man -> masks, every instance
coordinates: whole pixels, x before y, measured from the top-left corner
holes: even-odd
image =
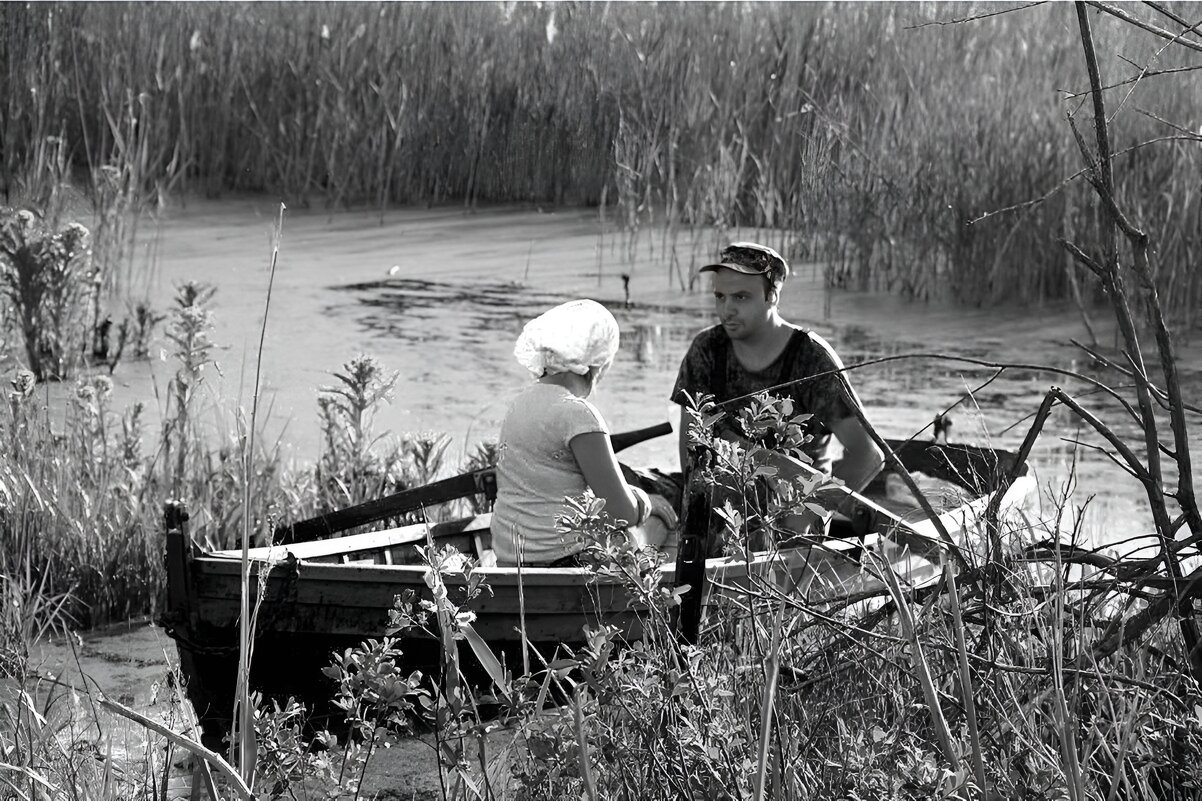
[[[703,393],[713,395],[719,403],[793,381],[789,386],[771,392],[794,400],[793,414],[813,414],[806,427],[813,439],[804,448],[815,468],[842,480],[851,490],[862,490],[881,469],[884,457],[848,405],[835,372],[844,368],[838,356],[820,336],[783,320],[778,311],[781,289],[790,272],[788,264],[774,249],[748,241],[730,244],[721,251],[719,262],[701,267],[700,272],[711,272],[714,301],[719,323],[698,333],[684,357],[671,399],[681,405],[680,448],[682,470],[688,473],[686,391],[694,398]],[[743,401],[723,408],[729,413],[724,423],[732,427]],[[832,463],[832,433],[843,447],[842,457]],[[722,433],[738,435],[737,427]]]

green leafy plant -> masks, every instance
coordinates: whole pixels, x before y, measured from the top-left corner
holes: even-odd
[[[173,355],[180,364],[168,387],[169,409],[164,419],[162,441],[165,450],[164,462],[171,470],[169,484],[177,495],[183,489],[190,448],[194,448],[198,437],[194,421],[194,400],[206,366],[211,364],[213,318],[209,305],[216,291],[216,287],[197,282],[188,282],[178,286],[167,331],[167,338],[173,346]]]
[[[294,699],[288,699],[284,704],[274,701],[266,703],[256,695],[252,695],[255,706],[254,723],[256,740],[258,744],[256,774],[257,781],[267,798],[278,798],[287,795],[295,796],[294,788],[301,786],[311,779],[318,782],[333,783],[334,773],[325,751],[336,739],[326,731],[317,732],[309,740],[305,739],[306,708]]]
[[[382,454],[377,447],[384,438],[373,431],[372,421],[378,406],[391,401],[400,374],[387,372],[375,357],[360,354],[344,365],[342,371],[333,373],[337,383],[320,388],[318,398],[323,447],[317,467],[318,484],[323,488],[330,508],[349,505],[386,494],[397,478],[401,457],[395,445]]]
[[[83,345],[90,330],[87,326],[87,303],[93,279],[87,229],[76,223],[67,224],[62,230],[53,230],[32,210],[0,209],[0,292],[14,312],[23,341],[27,366],[39,380],[67,378],[81,360]]]
[[[417,714],[429,706],[430,691],[424,676],[420,671],[403,672],[399,663],[402,656],[398,640],[387,637],[380,640],[369,639],[356,648],[333,654],[331,665],[322,671],[337,684],[334,705],[341,710],[346,726],[341,765],[337,774],[337,783],[348,788],[356,798],[370,759],[375,750],[413,732],[413,724]]]
[[[810,440],[802,427],[811,415],[794,413],[792,400],[761,393],[752,397],[733,420],[741,439],[719,435],[720,426],[729,427],[729,415],[708,396],[690,398],[687,407],[689,449],[700,456],[695,480],[707,494],[724,529],[716,533],[723,548],[742,556],[787,542],[817,518],[829,513],[820,500],[823,491],[837,486],[837,482],[821,473],[796,471],[783,473],[768,456],[778,452],[808,465],[811,460],[802,447]]]

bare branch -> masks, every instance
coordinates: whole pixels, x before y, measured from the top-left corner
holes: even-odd
[[[732,398],[716,405],[723,407],[732,405],[752,397],[760,392],[776,392],[812,380],[840,374],[862,368],[890,362],[911,359],[931,359],[965,363],[993,369],[1010,369],[1040,372],[1069,377],[1090,385],[1100,392],[1107,395],[1123,405],[1128,404],[1114,389],[1092,377],[1072,370],[1045,365],[1015,362],[1000,362],[947,354],[919,352],[880,357],[845,366],[841,369],[831,370],[768,387],[758,392]]]
[[[1002,214],[1014,211],[1021,211],[1044,202],[1079,178],[1088,173],[1091,168],[1085,167],[1070,175],[1042,196],[988,212],[967,221],[966,225],[971,225]],[[1159,137],[1147,140],[1117,151],[1110,156],[1112,160],[1147,146],[1164,142],[1179,141],[1198,142],[1202,137],[1196,134],[1187,131],[1184,135]]]
[[[1083,168],[1064,179],[1057,185],[1042,196],[981,214],[977,217],[967,221],[966,225],[970,226],[995,216],[1014,211],[1024,210],[1044,202],[1062,190],[1086,172],[1088,168]]]
[[[916,25],[906,26],[905,30],[911,30],[934,26],[943,26],[959,24],[997,16],[1023,10],[1043,4],[1047,0],[1038,0],[1023,5],[992,12],[967,17],[948,20],[938,20],[922,23]]]
[[[1188,29],[1190,27],[1190,23],[1178,15],[1170,9],[1158,3],[1148,0],[1143,4],[1149,7],[1167,17],[1178,24]]]
[[[1084,351],[1092,358],[1101,364],[1135,381],[1135,377],[1128,369],[1075,339],[1070,338],[1070,343]],[[1156,385],[1149,382],[1148,387],[1162,409],[1170,410],[1168,393]],[[1183,408],[1196,414],[1202,414],[1202,408],[1184,402]],[[1130,410],[1135,419],[1139,419],[1134,410]]]
[[[1044,397],[1034,417],[1032,424],[1022,442],[1012,465],[998,483],[986,507],[984,514],[985,528],[991,550],[991,561],[1000,561],[1002,551],[1000,535],[999,512],[1003,497],[1017,479],[1020,471],[1026,464],[1035,441],[1041,433],[1044,425],[1051,411],[1055,398],[1051,390]]]
[[[1116,466],[1138,481],[1142,480],[1140,476],[1135,473],[1126,465],[1112,452],[1101,446],[1070,437],[1059,437],[1060,441],[1086,449],[1095,451],[1106,457]]]
[[[1105,269],[1091,257],[1074,244],[1064,239],[1059,239],[1062,246],[1083,266],[1090,270],[1109,289],[1108,275]]]
[[[1190,130],[1178,124],[1165,119],[1154,113],[1145,109],[1137,108],[1138,112],[1154,120],[1179,132],[1183,136],[1178,138],[1184,138],[1188,140],[1197,142],[1202,141],[1202,134]],[[1202,65],[1198,65],[1197,69],[1202,69]]]
[[[1120,617],[1115,619],[1091,649],[1092,656],[1083,654],[1077,661],[1083,664],[1088,658],[1097,659],[1104,659],[1112,654],[1125,643],[1137,641],[1154,625],[1173,611],[1179,604],[1177,599],[1195,592],[1195,587],[1202,582],[1202,567],[1180,579],[1178,593],[1165,593],[1131,618]]]
[[[857,400],[853,389],[842,372],[837,372],[837,379],[847,406],[859,421],[864,430],[881,451],[887,462],[894,467],[896,473],[910,491],[926,517],[934,526],[939,536],[959,570],[968,570],[970,566],[965,558],[959,545],[951,536],[939,515],[935,512],[928,499],[924,496],[907,469],[900,461],[892,449],[879,434],[865,415]]]
[[[1118,88],[1141,81],[1145,78],[1162,76],[1202,70],[1202,65],[1193,65],[1193,66],[1144,71],[1140,74],[1102,87],[1104,91]],[[1063,99],[1070,100],[1081,98],[1090,95],[1090,90],[1075,92],[1069,92],[1061,90],[1064,95]]]
[[[1137,83],[1133,84],[1119,104],[1114,113],[1117,116],[1119,109],[1126,105],[1127,101],[1133,96]],[[1159,59],[1164,52],[1173,44],[1173,40],[1164,44],[1153,56],[1148,62],[1149,65]],[[1202,24],[1201,22],[1184,30],[1178,35],[1182,36],[1197,29],[1198,24]],[[1141,76],[1150,71],[1148,66],[1144,66],[1140,68]],[[1097,85],[1100,91],[1100,81]],[[1129,59],[1123,59],[1131,63]],[[1137,66],[1133,62],[1131,66]]]
[[[1033,419],[1035,413],[1033,412],[1022,416],[1009,425],[993,434],[997,438],[1006,435],[1027,421]],[[1096,394],[1101,394],[1102,390],[1095,389],[1076,393],[1076,397],[1081,398],[1085,398],[1090,397]],[[1132,417],[1133,421],[1139,421],[1138,414],[1131,408],[1129,403],[1119,400],[1118,401],[1125,408]],[[1135,385],[1119,385],[1109,389],[1120,390],[1134,389]],[[1142,426],[1142,421],[1138,424]]]
[[[1179,34],[1174,34],[1157,26],[1145,22],[1110,4],[1093,0],[1085,0],[1085,4],[1089,5],[1169,41],[1180,44],[1195,51],[1202,52],[1202,44],[1190,39],[1184,38],[1185,33],[1197,29],[1202,23],[1196,24]]]
[[[1146,246],[1148,238],[1146,233],[1136,227],[1119,208],[1111,190],[1099,193],[1113,219],[1125,236],[1137,246]]]
[[[946,406],[941,410],[940,414],[944,416],[959,406],[967,400],[976,398],[974,397],[1003,375],[1006,369],[1004,366],[996,369],[993,375],[977,386],[962,393],[960,397],[952,403]],[[934,425],[933,419],[908,438],[912,440]]]
[[[1177,498],[1185,513],[1192,533],[1196,535],[1202,535],[1202,512],[1199,508],[1193,486],[1193,470],[1187,426],[1181,405],[1184,401],[1177,365],[1177,360],[1171,337],[1160,306],[1148,259],[1148,242],[1146,238],[1133,242],[1135,272],[1143,278],[1149,298],[1149,307],[1152,313],[1159,358],[1169,398],[1178,400],[1177,404],[1169,403],[1170,423],[1177,452],[1181,456],[1173,455],[1178,467],[1179,483]]]
[[[1050,392],[1055,398],[1075,412],[1078,416],[1114,447],[1115,451],[1119,454],[1139,479],[1146,484],[1152,480],[1152,476],[1126,443],[1120,438],[1104,423],[1091,412],[1086,409],[1059,387],[1053,387]]]
[[[1126,13],[1102,3],[1081,0],[1075,5],[1092,95],[1100,177],[1094,186],[1107,209],[1109,219],[1103,224],[1106,267],[1111,298],[1127,347],[1125,353],[1131,361],[1136,381],[1139,406],[1145,421],[1144,430],[1147,464],[1140,467],[1147,471],[1146,490],[1166,566],[1175,583],[1182,579],[1181,565],[1171,547],[1174,531],[1168,515],[1152,396],[1138,336],[1128,303],[1125,282],[1119,266],[1115,228],[1122,226],[1135,252],[1136,272],[1144,281],[1150,307],[1155,315],[1160,357],[1170,397],[1176,401],[1182,397],[1171,346],[1147,263],[1148,238],[1129,224],[1119,210],[1114,198],[1109,134],[1102,83],[1087,7],[1091,5],[1126,19]],[[1202,635],[1191,610],[1182,604],[1183,592],[1174,585],[1171,608],[1176,608],[1178,623],[1194,680],[1202,682],[1202,652],[1198,650]],[[1177,460],[1179,473],[1185,481],[1191,481],[1192,473],[1182,409],[1174,402],[1171,417],[1174,436],[1182,456]],[[1190,486],[1179,498],[1195,534],[1202,533],[1202,519]],[[1186,591],[1193,587],[1202,574],[1200,569],[1191,574]],[[1172,38],[1201,51],[1202,46],[1179,37]],[[1146,25],[1129,18],[1133,24],[1146,29]],[[1104,639],[1113,639],[1113,625]],[[1151,612],[1159,604],[1150,604],[1146,611]]]

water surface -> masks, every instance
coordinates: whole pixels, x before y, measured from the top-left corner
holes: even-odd
[[[357,353],[371,353],[399,375],[395,400],[375,420],[379,433],[439,431],[454,437],[449,459],[455,463],[479,441],[494,438],[508,400],[529,378],[510,353],[523,322],[567,298],[590,297],[606,304],[620,321],[623,347],[595,399],[614,431],[651,425],[679,415],[667,398],[680,360],[694,333],[713,321],[703,280],[694,292],[682,291],[669,272],[661,238],[645,237],[633,251],[600,224],[595,210],[540,211],[508,208],[469,213],[457,208],[379,212],[287,212],[263,350],[261,407],[266,441],[282,441],[287,457],[300,464],[318,457],[317,389],[332,382],[330,374]],[[231,432],[236,408],[249,409],[267,290],[275,204],[260,198],[192,203],[166,211],[142,229],[140,287],[160,309],[167,306],[174,286],[187,279],[216,284],[214,340],[221,346],[207,389],[214,429]],[[785,287],[780,308],[786,318],[826,336],[848,365],[904,354],[935,354],[1091,371],[1069,339],[1086,337],[1076,311],[1060,308],[965,309],[909,302],[893,296],[826,290],[818,266],[795,260],[795,276]],[[990,383],[993,369],[936,358],[909,358],[856,369],[851,375],[873,421],[885,436],[929,437],[932,416],[956,403],[952,439],[1016,449],[1046,389],[1055,383],[1076,394],[1089,389],[1085,383],[1034,369],[1013,369]],[[1078,505],[1093,495],[1093,525],[1127,533],[1150,528],[1138,486],[1094,448],[1102,442],[1065,410],[1056,411],[1033,456],[1039,479],[1055,493],[1075,474]],[[156,398],[175,367],[161,342],[152,364],[123,364],[117,369],[118,402]],[[623,456],[633,463],[672,467],[677,459],[673,437],[639,445]],[[1095,394],[1084,400],[1131,442],[1138,433]],[[1202,384],[1195,347],[1182,360],[1188,396],[1198,397]],[[685,259],[705,259],[712,232],[686,251]]]

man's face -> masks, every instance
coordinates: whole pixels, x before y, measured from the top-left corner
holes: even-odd
[[[720,322],[732,339],[744,339],[755,336],[768,326],[775,303],[775,292],[769,300],[765,277],[758,275],[748,275],[728,269],[718,269],[712,273],[712,286],[716,313]]]

